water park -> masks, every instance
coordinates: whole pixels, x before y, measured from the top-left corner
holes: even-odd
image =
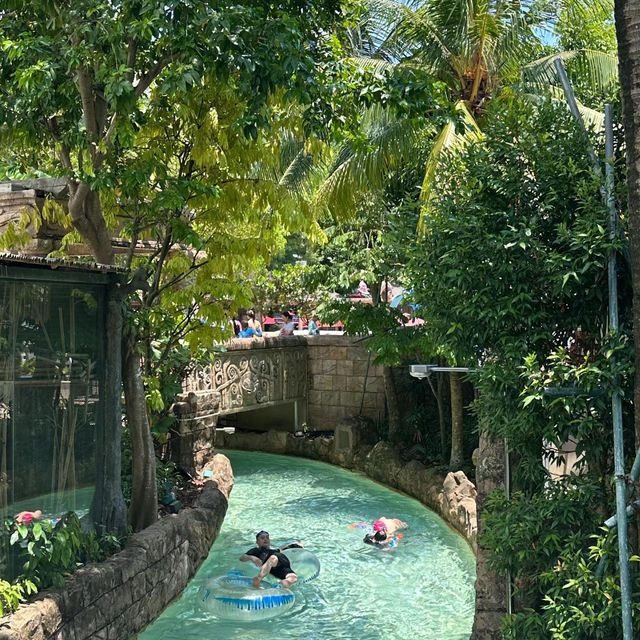
[[[640,634],[640,219],[640,14],[631,0],[535,0],[523,3],[444,0],[240,0],[234,3],[206,0],[3,0],[0,11],[0,640],[114,640],[410,637],[416,640],[631,640]]]

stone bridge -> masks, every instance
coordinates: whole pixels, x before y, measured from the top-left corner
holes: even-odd
[[[195,471],[199,470],[203,461],[215,446],[215,433],[220,417],[233,415],[234,424],[238,429],[296,431],[306,425],[313,430],[332,430],[345,418],[360,415],[376,420],[384,416],[384,389],[382,368],[373,364],[361,341],[348,336],[317,336],[266,337],[261,339],[235,339],[226,344],[226,350],[218,353],[211,364],[196,369],[183,383],[183,392],[177,396],[174,408],[177,419],[177,428],[171,443],[174,459],[185,468],[192,468],[195,456]]]

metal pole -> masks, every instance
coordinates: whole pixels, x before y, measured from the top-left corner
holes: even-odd
[[[510,465],[508,441],[505,437],[504,441],[505,463],[505,493],[507,500],[510,500]],[[506,578],[507,615],[511,615],[513,611],[512,576],[510,571],[507,571]]]
[[[554,63],[559,78],[562,84],[566,100],[571,111],[578,122],[585,139],[586,147],[595,175],[601,179],[602,175],[601,168],[597,157],[586,130],[582,116],[580,112],[570,83],[565,70],[561,59],[555,58]]]
[[[635,500],[634,502],[626,507],[626,513],[628,517],[632,516],[635,512],[640,510],[640,500]],[[608,528],[613,528],[617,523],[617,515],[614,515],[604,522],[604,525]]]
[[[624,454],[621,401],[620,392],[616,389],[612,395],[612,412],[614,447],[614,476],[616,492],[616,506],[622,613],[623,640],[633,640],[631,587],[628,544],[628,529],[626,505],[627,496],[624,469]],[[601,188],[603,199],[609,210],[608,232],[610,240],[614,241],[617,236],[617,214],[613,193],[614,180],[613,165],[613,130],[611,105],[605,105],[605,150],[606,156],[605,181]],[[554,63],[570,108],[577,120],[587,142],[587,149],[594,173],[601,181],[602,175],[598,159],[588,138],[586,128],[578,109],[574,94],[561,60],[557,58]],[[618,307],[616,253],[613,247],[609,253],[608,268],[609,318],[610,328],[613,333],[617,333],[619,328],[618,319]]]
[[[614,464],[617,516],[618,547],[620,564],[620,575],[622,606],[623,640],[633,640],[631,586],[629,562],[627,514],[626,509],[627,495],[624,468],[623,426],[620,390],[616,387],[612,395],[612,407],[614,446]],[[614,182],[613,163],[613,139],[612,106],[608,104],[605,107],[605,141],[606,163],[605,170],[606,202],[609,209],[609,238],[613,243],[617,236],[617,215],[613,193]],[[609,254],[608,272],[609,306],[609,319],[611,331],[616,334],[619,330],[616,255],[616,249],[612,247]]]

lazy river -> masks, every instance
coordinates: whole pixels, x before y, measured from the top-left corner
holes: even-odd
[[[469,640],[474,612],[475,559],[466,542],[437,516],[415,500],[384,487],[360,475],[318,462],[254,452],[227,451],[236,478],[225,521],[211,552],[179,600],[175,602],[137,638],[141,640],[263,640],[271,638],[321,640],[403,638],[414,640]],[[241,622],[220,619],[200,606],[199,590],[210,578],[239,570],[255,575],[250,564],[237,561],[240,555],[255,544],[255,534],[262,529],[270,532],[273,547],[298,539],[321,560],[321,573],[314,581],[292,586],[296,602],[291,609],[273,619]],[[398,517],[409,524],[398,547],[386,553],[361,542],[366,530],[348,526],[357,522],[371,522],[380,516]]]

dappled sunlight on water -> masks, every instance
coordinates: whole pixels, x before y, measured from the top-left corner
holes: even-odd
[[[475,559],[467,544],[438,517],[416,501],[381,486],[361,476],[321,463],[269,454],[227,451],[235,473],[235,483],[223,528],[208,557],[180,599],[138,638],[145,640],[267,640],[271,638],[340,639],[378,640],[382,637],[416,640],[469,640],[474,612]],[[293,608],[281,616],[264,621],[243,623],[220,620],[199,606],[198,588],[208,579],[237,569],[253,575],[250,564],[239,562],[238,557],[255,543],[255,533],[263,528],[270,532],[273,547],[297,538],[320,559],[322,570],[317,580],[292,587],[297,599]],[[401,518],[410,525],[397,549],[387,553],[362,543],[365,530],[348,528],[353,522],[370,522],[382,515]]]

